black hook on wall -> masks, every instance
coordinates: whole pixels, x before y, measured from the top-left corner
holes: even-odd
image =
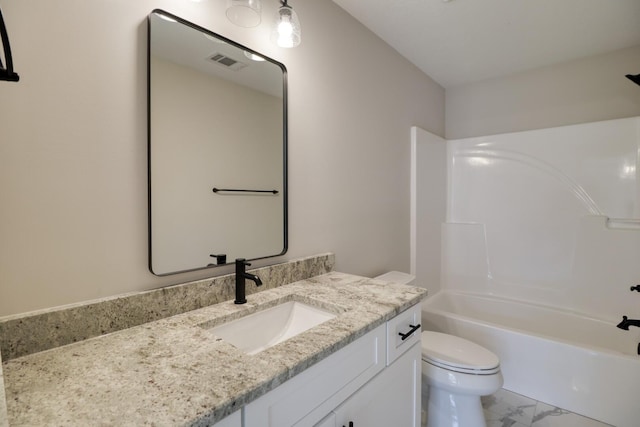
[[[625,77],[626,77],[630,80],[639,85],[640,85],[640,74],[636,75],[627,74]]]
[[[4,56],[6,63],[6,68],[3,64],[0,58],[0,80],[17,82],[19,79],[19,75],[13,71],[13,62],[9,40],[7,31],[3,17],[1,9],[0,12],[0,37],[2,44],[4,52]]]

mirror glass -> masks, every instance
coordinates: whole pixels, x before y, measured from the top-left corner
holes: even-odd
[[[149,203],[150,269],[156,276],[206,268],[233,262],[235,258],[257,259],[284,254],[287,247],[286,116],[286,70],[284,65],[214,33],[160,10],[154,10],[149,16],[148,61]],[[226,255],[226,259],[210,255]]]

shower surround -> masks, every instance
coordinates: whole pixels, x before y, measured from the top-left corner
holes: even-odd
[[[640,117],[489,136],[446,141],[414,128],[413,232],[417,232],[411,267],[417,267],[439,248],[441,261],[438,280],[423,275],[419,267],[414,269],[418,283],[432,291],[422,308],[424,329],[438,330],[471,339],[499,354],[507,389],[620,427],[635,426],[640,413],[636,404],[630,404],[640,380],[640,328],[632,327],[627,331],[616,328],[623,315],[640,320],[640,293],[630,289],[640,283],[640,176],[637,169],[640,146]],[[420,169],[428,169],[434,158],[446,158],[447,170],[428,179],[420,179]],[[438,199],[432,187],[447,187],[446,209],[430,201]],[[424,234],[439,224],[440,240]]]
[[[637,167],[640,150],[640,117],[554,128],[448,141],[448,193],[447,220],[442,229],[442,287],[450,289],[493,294],[546,305],[617,323],[625,315],[640,319],[640,293],[630,292],[630,287],[640,282],[640,178]]]

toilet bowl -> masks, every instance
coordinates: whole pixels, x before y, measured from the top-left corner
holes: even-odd
[[[482,346],[462,338],[438,332],[424,331],[422,335],[422,381],[423,389],[428,388],[428,398],[426,407],[427,417],[427,427],[486,427],[480,397],[495,393],[504,384],[500,370],[500,361],[497,356]],[[375,278],[382,280],[410,285],[414,284],[415,276],[397,271],[391,271]]]
[[[503,381],[498,358],[495,354],[479,345],[462,338],[437,332],[425,331],[421,333],[422,351],[422,386],[429,389],[427,405],[427,427],[486,427],[480,396],[493,394],[502,387]],[[400,272],[392,271],[375,278],[381,280],[413,285],[415,276]]]
[[[480,397],[496,392],[503,385],[503,378],[500,370],[498,357],[488,350],[474,343],[456,336],[425,330],[422,334],[422,363],[423,385],[429,387],[429,396],[426,410],[428,418],[427,427],[486,427]]]

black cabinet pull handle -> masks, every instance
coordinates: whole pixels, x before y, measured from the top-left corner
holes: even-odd
[[[410,324],[409,326],[411,327],[410,331],[406,333],[398,333],[399,336],[400,334],[402,341],[403,341],[410,337],[416,331],[421,328],[421,324],[413,325]]]
[[[637,286],[631,286],[630,290],[633,291],[635,291],[640,292],[640,285],[635,285]]]

